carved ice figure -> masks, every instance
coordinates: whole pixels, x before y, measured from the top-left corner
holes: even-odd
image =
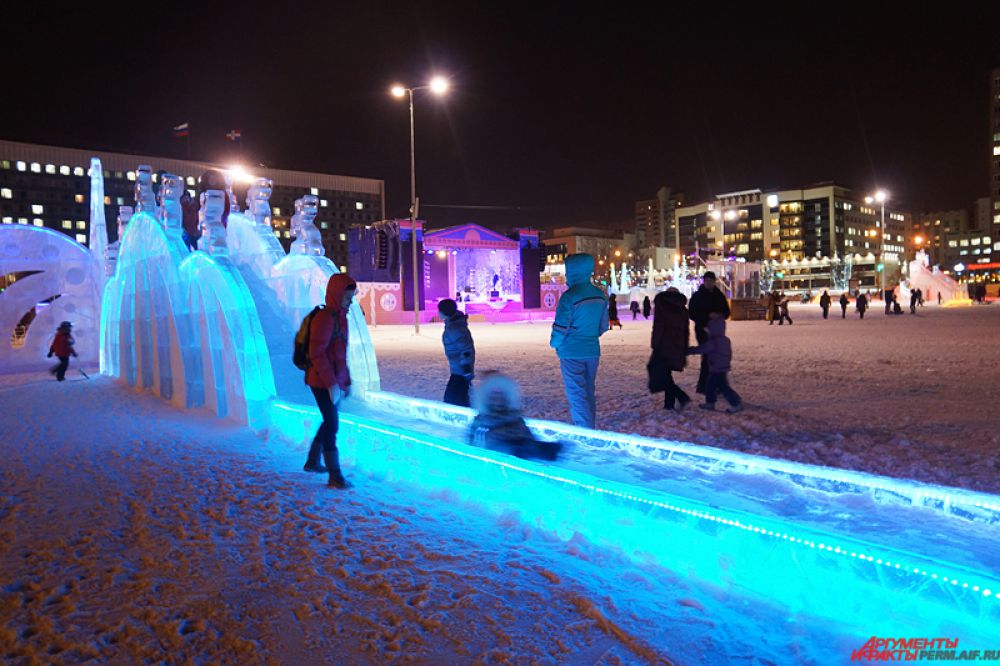
[[[221,219],[224,208],[224,198],[227,194],[221,190],[208,190],[202,193],[200,201],[201,206],[199,222],[203,236],[202,241],[207,252],[214,255],[228,255],[228,248],[226,230]]]
[[[291,232],[296,240],[291,244],[290,254],[299,254],[323,256],[325,252],[322,243],[322,237],[320,232],[316,227],[314,223],[318,208],[318,197],[314,195],[306,195],[295,201],[295,212],[291,221]]]
[[[98,267],[98,275],[102,277],[106,274],[107,266],[105,262],[102,270],[101,262],[106,261],[108,242],[108,238],[104,204],[104,186],[102,165],[99,158],[92,157],[89,174],[91,179],[89,247]],[[103,279],[100,284],[103,286]]]
[[[168,236],[180,238],[182,232],[183,210],[180,202],[180,198],[184,192],[184,182],[182,178],[173,174],[165,173],[160,175],[160,191],[161,205],[159,211],[159,219]]]
[[[273,183],[271,179],[265,178],[257,178],[252,186],[249,188],[246,199],[248,213],[256,220],[257,225],[261,226],[272,227],[271,207],[269,203],[269,199],[273,190]]]
[[[119,212],[117,218],[117,236],[115,241],[107,245],[104,252],[105,264],[105,274],[109,277],[114,275],[119,254],[122,238],[129,220],[133,213],[133,207],[129,206],[119,206]]]
[[[136,172],[136,178],[134,191],[136,204],[135,209],[136,213],[144,212],[156,217],[157,213],[156,208],[155,194],[152,188],[152,168],[148,165],[138,165]]]
[[[240,212],[237,198],[233,190],[232,184],[233,182],[231,173],[227,170],[224,175],[226,190],[226,197],[228,198],[230,205],[230,213]]]

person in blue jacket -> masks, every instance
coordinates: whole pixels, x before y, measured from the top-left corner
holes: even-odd
[[[593,256],[586,254],[574,254],[567,257],[565,263],[568,288],[559,299],[550,339],[550,346],[554,348],[559,358],[564,385],[573,423],[579,426],[593,428],[596,424],[596,393],[595,384],[600,355],[599,337],[609,330],[609,316],[608,301],[603,292],[591,283],[595,264]]]

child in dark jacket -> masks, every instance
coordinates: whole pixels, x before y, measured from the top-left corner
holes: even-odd
[[[555,460],[562,447],[562,443],[537,440],[527,425],[522,415],[519,389],[512,379],[497,372],[487,372],[475,392],[475,407],[478,412],[470,427],[469,435],[470,443],[511,454],[523,458],[537,458],[545,460]]]
[[[64,320],[60,325],[58,329],[49,351],[48,356],[50,358],[54,355],[60,359],[60,363],[49,371],[55,375],[58,381],[64,381],[66,371],[68,368],[70,355],[77,357],[74,347],[75,341],[71,334],[72,323]]]
[[[706,402],[698,406],[702,409],[714,410],[718,393],[722,393],[729,403],[728,413],[736,413],[742,410],[742,401],[740,397],[729,385],[727,375],[731,367],[732,353],[731,341],[725,334],[725,320],[720,317],[709,320],[706,329],[708,333],[708,340],[704,343],[688,350],[688,354],[702,354],[708,363],[709,374],[705,392]]]
[[[451,299],[444,299],[438,305],[438,311],[444,321],[444,331],[442,337],[445,353],[449,363],[451,375],[445,391],[443,401],[448,404],[466,407],[470,406],[469,389],[474,375],[475,353],[474,341],[468,327],[468,317],[458,310],[456,302]]]

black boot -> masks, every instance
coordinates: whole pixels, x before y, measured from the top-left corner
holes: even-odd
[[[343,476],[339,464],[339,455],[336,449],[326,450],[322,452],[329,474],[328,486],[343,489],[350,487],[350,485]]]
[[[314,440],[311,445],[306,464],[304,466],[304,472],[325,473],[328,471],[326,467],[324,467],[320,461],[320,457],[322,452],[322,445],[319,441]]]

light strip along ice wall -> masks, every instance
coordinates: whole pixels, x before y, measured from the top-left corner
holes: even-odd
[[[679,575],[729,594],[763,603],[780,604],[803,622],[822,621],[862,635],[910,635],[917,626],[922,634],[947,635],[958,633],[968,645],[993,638],[1000,619],[1000,582],[996,576],[788,522],[717,507],[666,493],[608,481],[553,465],[522,460],[349,413],[342,413],[338,443],[345,468],[365,471],[375,479],[409,483],[459,499],[473,501],[498,514],[516,512],[522,520],[568,540],[578,535],[644,563],[651,559]],[[309,438],[321,419],[317,409],[276,401],[271,421],[275,431],[296,442]]]
[[[573,441],[595,449],[602,449],[613,455],[619,452],[654,461],[681,464],[712,472],[765,473],[785,480],[798,487],[838,494],[869,494],[879,503],[925,507],[954,517],[985,524],[1000,525],[1000,496],[841,469],[806,464],[681,442],[662,440],[627,434],[587,429],[559,422],[529,419],[528,423],[537,436],[547,440]],[[384,392],[373,392],[366,396],[366,402],[378,409],[427,421],[467,428],[475,414],[471,409]]]

